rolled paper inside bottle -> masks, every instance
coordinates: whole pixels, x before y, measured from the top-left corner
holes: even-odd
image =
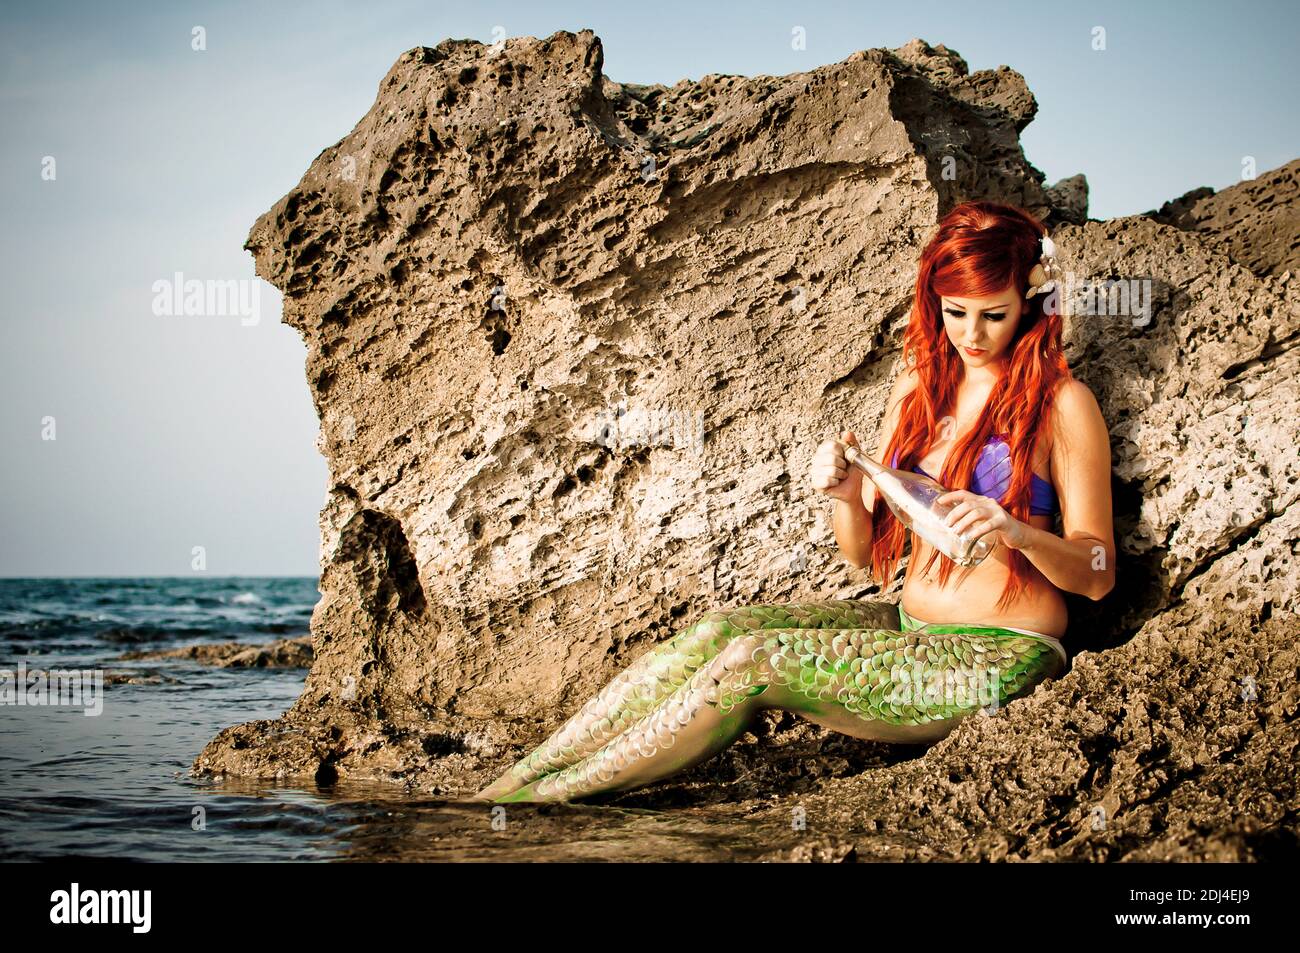
[[[933,546],[943,552],[955,561],[965,558],[970,548],[970,541],[953,531],[945,522],[946,515],[927,510],[922,520],[917,520],[913,527],[918,534]]]

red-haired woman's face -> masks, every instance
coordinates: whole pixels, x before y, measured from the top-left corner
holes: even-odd
[[[1019,295],[1009,287],[1001,293],[992,297],[973,298],[950,296],[940,296],[940,307],[947,336],[968,368],[978,368],[997,363],[1007,356],[1022,312],[1022,303]],[[980,349],[973,354],[967,347]]]

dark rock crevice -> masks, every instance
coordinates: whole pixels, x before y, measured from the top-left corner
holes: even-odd
[[[426,611],[425,597],[419,581],[419,573],[404,532],[396,519],[374,510],[362,509],[344,525],[332,559],[335,564],[350,571],[353,575],[359,604],[372,618],[377,626],[385,625],[395,612],[421,617]]]

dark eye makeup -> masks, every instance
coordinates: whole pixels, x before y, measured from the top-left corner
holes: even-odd
[[[1006,312],[985,312],[983,316],[989,320],[998,321],[1006,317]],[[966,313],[959,309],[950,306],[943,309],[945,313],[958,317],[963,317]]]

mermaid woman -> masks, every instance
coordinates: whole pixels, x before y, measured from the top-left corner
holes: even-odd
[[[956,503],[946,521],[959,533],[997,543],[988,556],[947,585],[958,565],[900,524],[859,469],[846,464],[844,447],[858,444],[852,430],[819,445],[809,468],[812,487],[834,501],[832,523],[841,553],[857,570],[869,565],[884,589],[910,536],[911,553],[899,605],[871,600],[834,600],[716,609],[638,658],[533,751],[475,796],[492,802],[561,801],[642,786],[704,761],[734,741],[761,708],[779,707],[856,738],[919,744],[939,740],[970,714],[993,710],[1063,672],[1068,660],[1060,639],[1068,626],[1064,590],[1100,600],[1115,584],[1109,438],[1098,403],[1086,385],[1072,377],[1063,355],[1053,250],[1042,223],[1022,209],[985,201],[959,205],[946,215],[921,255],[900,372],[887,399],[874,459],[926,473],[953,490],[938,499]],[[1051,531],[1059,509],[1063,533]]]

